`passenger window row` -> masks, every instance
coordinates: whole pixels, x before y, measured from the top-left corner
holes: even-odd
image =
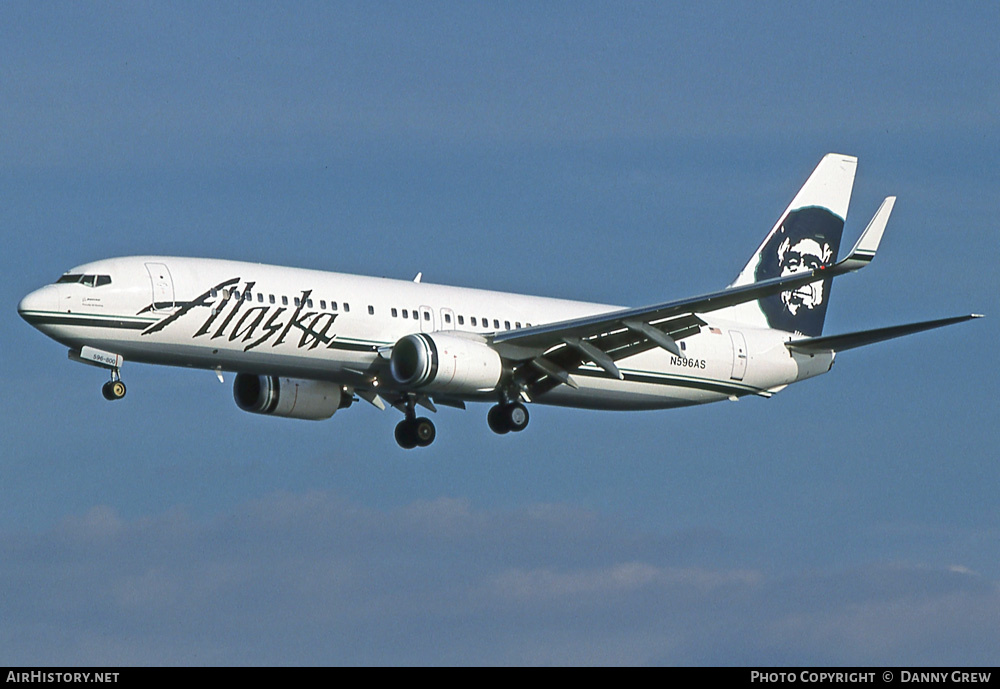
[[[498,331],[502,328],[506,330],[523,328],[520,321],[501,320],[496,318],[470,316],[468,319],[470,327]],[[400,309],[392,306],[390,313],[393,318],[431,321],[431,311],[427,309]],[[344,313],[351,311],[348,301],[340,303],[323,299],[315,300],[308,298],[305,303],[306,308],[315,308],[315,302],[318,301],[320,310],[338,312],[341,306]],[[223,290],[223,299],[235,298],[250,302],[265,303],[265,293],[257,292],[255,297],[251,290],[233,293],[228,290]],[[273,305],[277,303],[279,298],[282,306],[289,306],[288,296],[277,297],[273,294],[267,294],[266,303]],[[453,315],[448,311],[444,311],[443,315],[444,325],[452,325]],[[466,315],[457,315],[457,326],[466,326]],[[302,305],[300,297],[293,297],[292,302],[296,308]],[[367,308],[369,315],[375,315],[375,307],[369,304]],[[213,298],[218,296],[214,288],[210,293]],[[526,322],[523,327],[531,327],[531,322]],[[62,276],[68,278],[74,276]]]
[[[235,293],[225,288],[222,292],[222,297],[227,300],[233,298],[249,302],[265,303],[265,294],[257,291],[255,299],[254,293],[249,290]],[[321,310],[339,311],[341,306],[344,312],[350,312],[350,303],[344,302],[339,304],[335,301],[330,301],[328,310],[328,303],[326,299],[315,300],[309,297],[304,304],[306,308],[314,308],[317,300]],[[267,294],[266,303],[276,305],[279,299],[282,306],[289,306],[290,301],[288,296],[282,295],[277,297],[273,294]],[[303,306],[301,297],[293,297],[291,301],[295,307]],[[212,298],[217,298],[218,292],[213,288],[210,293]],[[369,313],[374,315],[374,308],[369,306]]]
[[[391,317],[398,318],[420,320],[422,312],[423,320],[430,321],[431,317],[430,310],[421,311],[417,309],[398,309],[394,307],[390,308]],[[492,319],[492,329],[490,325],[490,318],[471,316],[468,323],[473,327],[489,330],[501,330],[501,319]],[[444,325],[452,325],[452,314],[448,311],[443,311]],[[464,326],[466,322],[466,316],[457,314],[457,326]],[[510,320],[503,320],[503,329],[510,330],[513,325]],[[516,320],[513,324],[514,329],[521,329],[523,324]],[[525,323],[525,327],[531,327],[531,323]]]

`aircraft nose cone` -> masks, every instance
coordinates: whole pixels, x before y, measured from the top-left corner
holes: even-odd
[[[20,316],[30,323],[43,311],[52,311],[55,307],[55,301],[53,291],[48,287],[44,287],[30,293],[21,299],[18,305],[18,312]]]

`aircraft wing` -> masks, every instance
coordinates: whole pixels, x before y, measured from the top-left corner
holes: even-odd
[[[516,378],[524,386],[541,393],[561,383],[576,386],[569,372],[585,362],[593,362],[614,377],[623,378],[614,361],[660,346],[680,357],[681,351],[676,341],[699,332],[701,326],[707,324],[698,315],[802,287],[811,283],[858,270],[868,264],[874,256],[884,232],[895,198],[887,197],[847,257],[837,263],[690,298],[642,307],[625,309],[569,320],[498,333],[491,337],[492,346],[505,358],[521,365],[515,367]]]

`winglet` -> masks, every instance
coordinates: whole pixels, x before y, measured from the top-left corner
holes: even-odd
[[[885,199],[849,254],[841,263],[849,270],[855,270],[861,268],[873,259],[878,248],[897,197],[891,196]]]

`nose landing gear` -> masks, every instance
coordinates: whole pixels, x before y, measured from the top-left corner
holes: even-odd
[[[112,369],[112,378],[102,386],[102,394],[107,401],[114,401],[122,399],[125,395],[127,390],[125,384],[121,381],[118,369]]]
[[[123,356],[119,354],[102,350],[89,346],[83,346],[79,350],[69,349],[68,356],[71,360],[111,371],[111,379],[102,386],[102,396],[109,401],[121,400],[126,394],[126,386],[121,380],[120,369],[124,362]]]

